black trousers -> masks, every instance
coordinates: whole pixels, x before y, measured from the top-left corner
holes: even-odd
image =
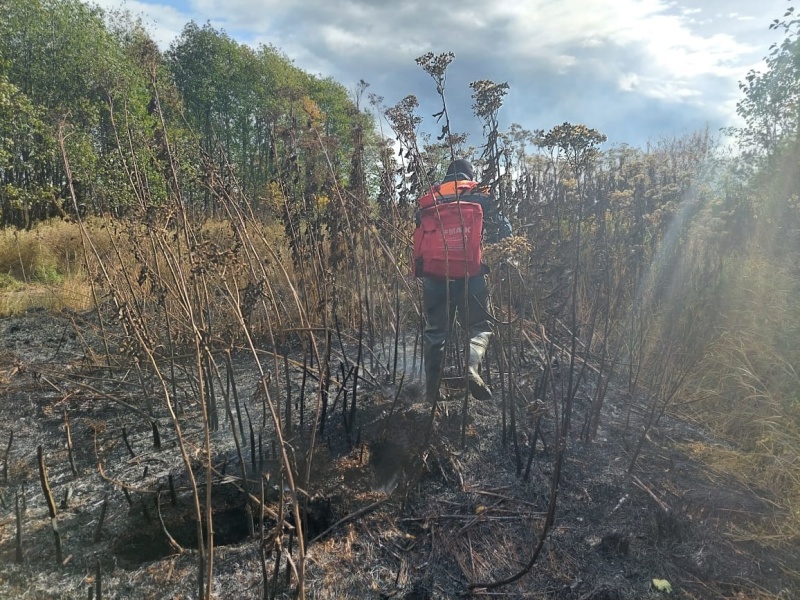
[[[484,274],[465,279],[461,278],[448,280],[432,278],[424,278],[423,283],[423,301],[425,313],[424,346],[424,356],[426,379],[426,395],[429,400],[437,399],[440,384],[444,351],[451,325],[456,313],[470,340],[470,348],[467,364],[469,368],[477,369],[485,353],[492,335],[491,318],[488,308],[488,290]]]

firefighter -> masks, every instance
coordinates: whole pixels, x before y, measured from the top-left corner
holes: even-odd
[[[414,248],[415,274],[423,279],[423,299],[425,318],[424,341],[424,357],[426,384],[426,400],[433,402],[438,400],[443,367],[444,350],[453,316],[457,314],[469,338],[469,354],[467,358],[467,380],[471,395],[478,400],[492,399],[492,392],[481,376],[480,366],[492,334],[486,278],[488,267],[480,261],[480,247],[483,242],[493,243],[511,234],[509,222],[502,215],[492,194],[475,181],[473,166],[468,160],[458,159],[451,163],[443,180],[420,199]],[[447,244],[447,236],[454,233],[458,248],[467,252],[453,251],[453,244],[443,250],[442,243]]]

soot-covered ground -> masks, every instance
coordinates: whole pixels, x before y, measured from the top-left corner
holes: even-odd
[[[307,597],[323,599],[503,597],[605,600],[672,598],[800,599],[797,549],[769,545],[769,531],[783,517],[776,500],[729,475],[709,469],[700,458],[717,442],[693,424],[666,414],[647,435],[634,469],[628,470],[642,427],[645,408],[611,385],[596,438],[590,443],[579,439],[594,384],[588,376],[575,399],[573,422],[558,489],[554,522],[532,567],[515,582],[489,590],[480,586],[516,575],[529,563],[545,524],[555,463],[553,408],[536,404],[524,388],[538,373],[527,374],[522,372],[514,412],[515,437],[501,398],[485,403],[470,401],[466,426],[462,422],[462,394],[455,388],[434,414],[422,399],[419,379],[410,372],[388,381],[379,368],[362,379],[355,412],[344,411],[346,394],[332,399],[312,463],[306,514]],[[91,315],[35,311],[0,321],[0,572],[0,598],[91,598],[100,589],[104,598],[195,598],[197,594],[197,554],[191,495],[169,416],[158,400],[156,380],[141,381],[133,363],[103,369],[98,327]],[[227,418],[219,390],[220,426],[212,435],[214,537],[213,596],[218,598],[290,598],[295,585],[285,563],[291,547],[286,535],[276,543],[274,521],[266,513],[262,543],[257,501],[264,481],[264,501],[271,511],[280,510],[280,480],[274,432],[264,409],[252,357],[233,355],[241,414],[232,406],[233,428]],[[299,428],[302,355],[291,362],[295,430],[286,443],[301,478],[315,410],[314,377],[305,377],[309,401]],[[203,486],[204,441],[196,403],[186,400],[178,406],[188,452]],[[40,446],[56,505],[62,559],[58,562],[52,524],[40,479],[37,451]],[[153,389],[161,443],[155,448],[152,427],[134,408],[145,406],[142,389]],[[191,375],[177,375],[179,395],[191,398]],[[65,421],[69,421],[75,471],[70,466]],[[273,571],[278,547],[281,553],[277,575]],[[234,431],[239,435],[241,454],[235,449]]]

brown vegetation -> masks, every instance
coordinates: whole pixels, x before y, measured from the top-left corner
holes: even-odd
[[[94,86],[86,115],[71,112],[69,89],[47,109],[59,116],[50,123],[28,97],[41,92],[3,72],[0,91],[34,135],[36,164],[13,157],[3,168],[2,222],[15,225],[0,237],[0,313],[0,358],[2,466],[0,504],[0,593],[41,597],[151,597],[447,598],[462,594],[595,599],[661,597],[656,580],[667,579],[678,597],[776,599],[796,596],[800,481],[796,359],[798,355],[796,141],[763,149],[763,155],[725,159],[707,132],[658,142],[646,150],[602,146],[606,136],[586,126],[565,123],[547,131],[499,130],[497,115],[509,86],[484,80],[472,84],[474,109],[488,136],[478,149],[452,128],[443,86],[452,53],[418,58],[442,97],[442,135],[435,141],[418,135],[417,99],[411,95],[388,109],[373,95],[369,105],[390,123],[395,141],[379,140],[359,106],[366,83],[350,105],[336,85],[304,77],[272,51],[253,53],[210,29],[190,26],[165,58],[137,27],[97,36],[129,70]],[[455,372],[445,401],[435,407],[421,403],[419,288],[408,276],[414,202],[454,154],[473,158],[507,214],[516,236],[485,251],[497,332],[484,367],[497,402],[479,405],[459,385],[459,326],[447,351]],[[287,84],[256,102],[223,103],[194,90],[206,75],[197,48],[236,68]],[[23,42],[11,35],[1,42],[12,57]],[[182,102],[191,125],[179,124]],[[747,101],[761,102],[756,85]]]

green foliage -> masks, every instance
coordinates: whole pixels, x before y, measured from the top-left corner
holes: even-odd
[[[9,274],[4,273],[0,273],[0,290],[5,292],[18,290],[23,287],[23,283],[21,281]]]
[[[775,19],[769,28],[784,32],[785,38],[779,43],[773,44],[765,61],[765,69],[761,71],[751,70],[739,86],[744,96],[737,104],[737,112],[745,121],[745,126],[734,130],[746,155],[754,158],[768,156],[777,150],[783,142],[795,141],[800,123],[800,36],[800,19],[794,18],[794,7],[790,6],[781,19]]]
[[[59,114],[72,111],[72,117],[86,125],[96,124],[97,117],[96,102],[99,90],[97,85],[107,67],[105,63],[110,40],[103,23],[101,11],[77,0],[9,0],[3,4],[3,17],[0,21],[0,53],[7,63],[9,80],[15,84],[36,103]]]
[[[43,110],[35,106],[19,88],[8,81],[5,75],[0,74],[0,223],[13,224],[18,227],[30,227],[32,221],[49,215],[52,210],[57,208],[55,186],[41,176],[55,160],[55,140],[43,120]]]
[[[269,182],[302,175],[304,185],[294,187],[290,195],[320,192],[326,183],[323,171],[331,164],[336,181],[346,185],[356,145],[374,138],[371,122],[354,105],[344,87],[334,81],[307,75],[273,47],[263,46],[255,50],[232,41],[224,32],[190,22],[164,57],[141,25],[141,21],[120,10],[108,15],[78,0],[9,0],[0,6],[0,178],[3,188],[0,223],[28,227],[37,220],[75,211],[67,186],[59,138],[70,167],[78,212],[122,214],[164,203],[180,184],[184,200],[207,213],[216,210],[208,186],[208,177],[222,177],[228,189],[255,199],[266,197]],[[361,131],[358,143],[350,133],[358,127]]]
[[[797,356],[800,349],[800,314],[796,300],[800,287],[800,204],[797,196],[800,122],[800,24],[791,6],[781,20],[775,19],[770,28],[784,31],[786,38],[771,48],[763,72],[751,71],[740,86],[744,95],[737,108],[746,125],[736,130],[742,154],[722,163],[723,176],[706,180],[712,196],[694,216],[696,236],[686,248],[695,258],[694,272],[713,271],[717,301],[709,306],[693,301],[694,323],[714,323],[703,352],[696,352],[699,367],[684,386],[688,412],[734,443],[734,450],[705,456],[713,464],[772,492],[787,505],[789,517],[776,524],[777,540],[796,539],[800,526],[800,513],[792,509],[800,495],[800,476],[794,459],[800,440],[800,407],[797,402],[798,372]]]
[[[325,162],[315,153],[324,148],[338,176],[344,180],[351,150],[350,132],[357,124],[365,129],[370,125],[354,107],[343,86],[330,79],[312,77],[296,67],[275,48],[263,46],[256,51],[234,41],[226,34],[207,24],[201,27],[191,21],[167,52],[167,60],[186,108],[188,121],[198,134],[203,152],[211,158],[220,172],[230,172],[236,183],[248,197],[256,198],[266,195],[269,182],[286,175],[285,157],[295,155],[306,173],[310,174],[317,170],[313,165]]]
[[[139,25],[122,14],[110,29],[106,24],[103,12],[76,0],[10,0],[3,4],[3,17],[0,21],[0,55],[5,68],[2,83],[14,86],[19,92],[12,95],[16,104],[12,109],[24,116],[21,123],[32,131],[27,137],[20,130],[10,133],[18,150],[14,156],[16,163],[5,174],[5,183],[21,188],[14,193],[19,196],[44,194],[50,196],[39,211],[31,202],[22,205],[27,211],[22,218],[12,211],[4,211],[0,223],[29,226],[32,221],[71,212],[73,202],[67,196],[61,152],[55,140],[61,135],[70,164],[78,203],[87,210],[120,212],[132,204],[137,198],[131,182],[145,178],[152,183],[154,195],[163,165],[158,165],[152,151],[157,120],[148,108],[153,104],[152,84],[157,69],[147,57],[148,39]],[[0,130],[19,127],[19,123],[0,114]]]

